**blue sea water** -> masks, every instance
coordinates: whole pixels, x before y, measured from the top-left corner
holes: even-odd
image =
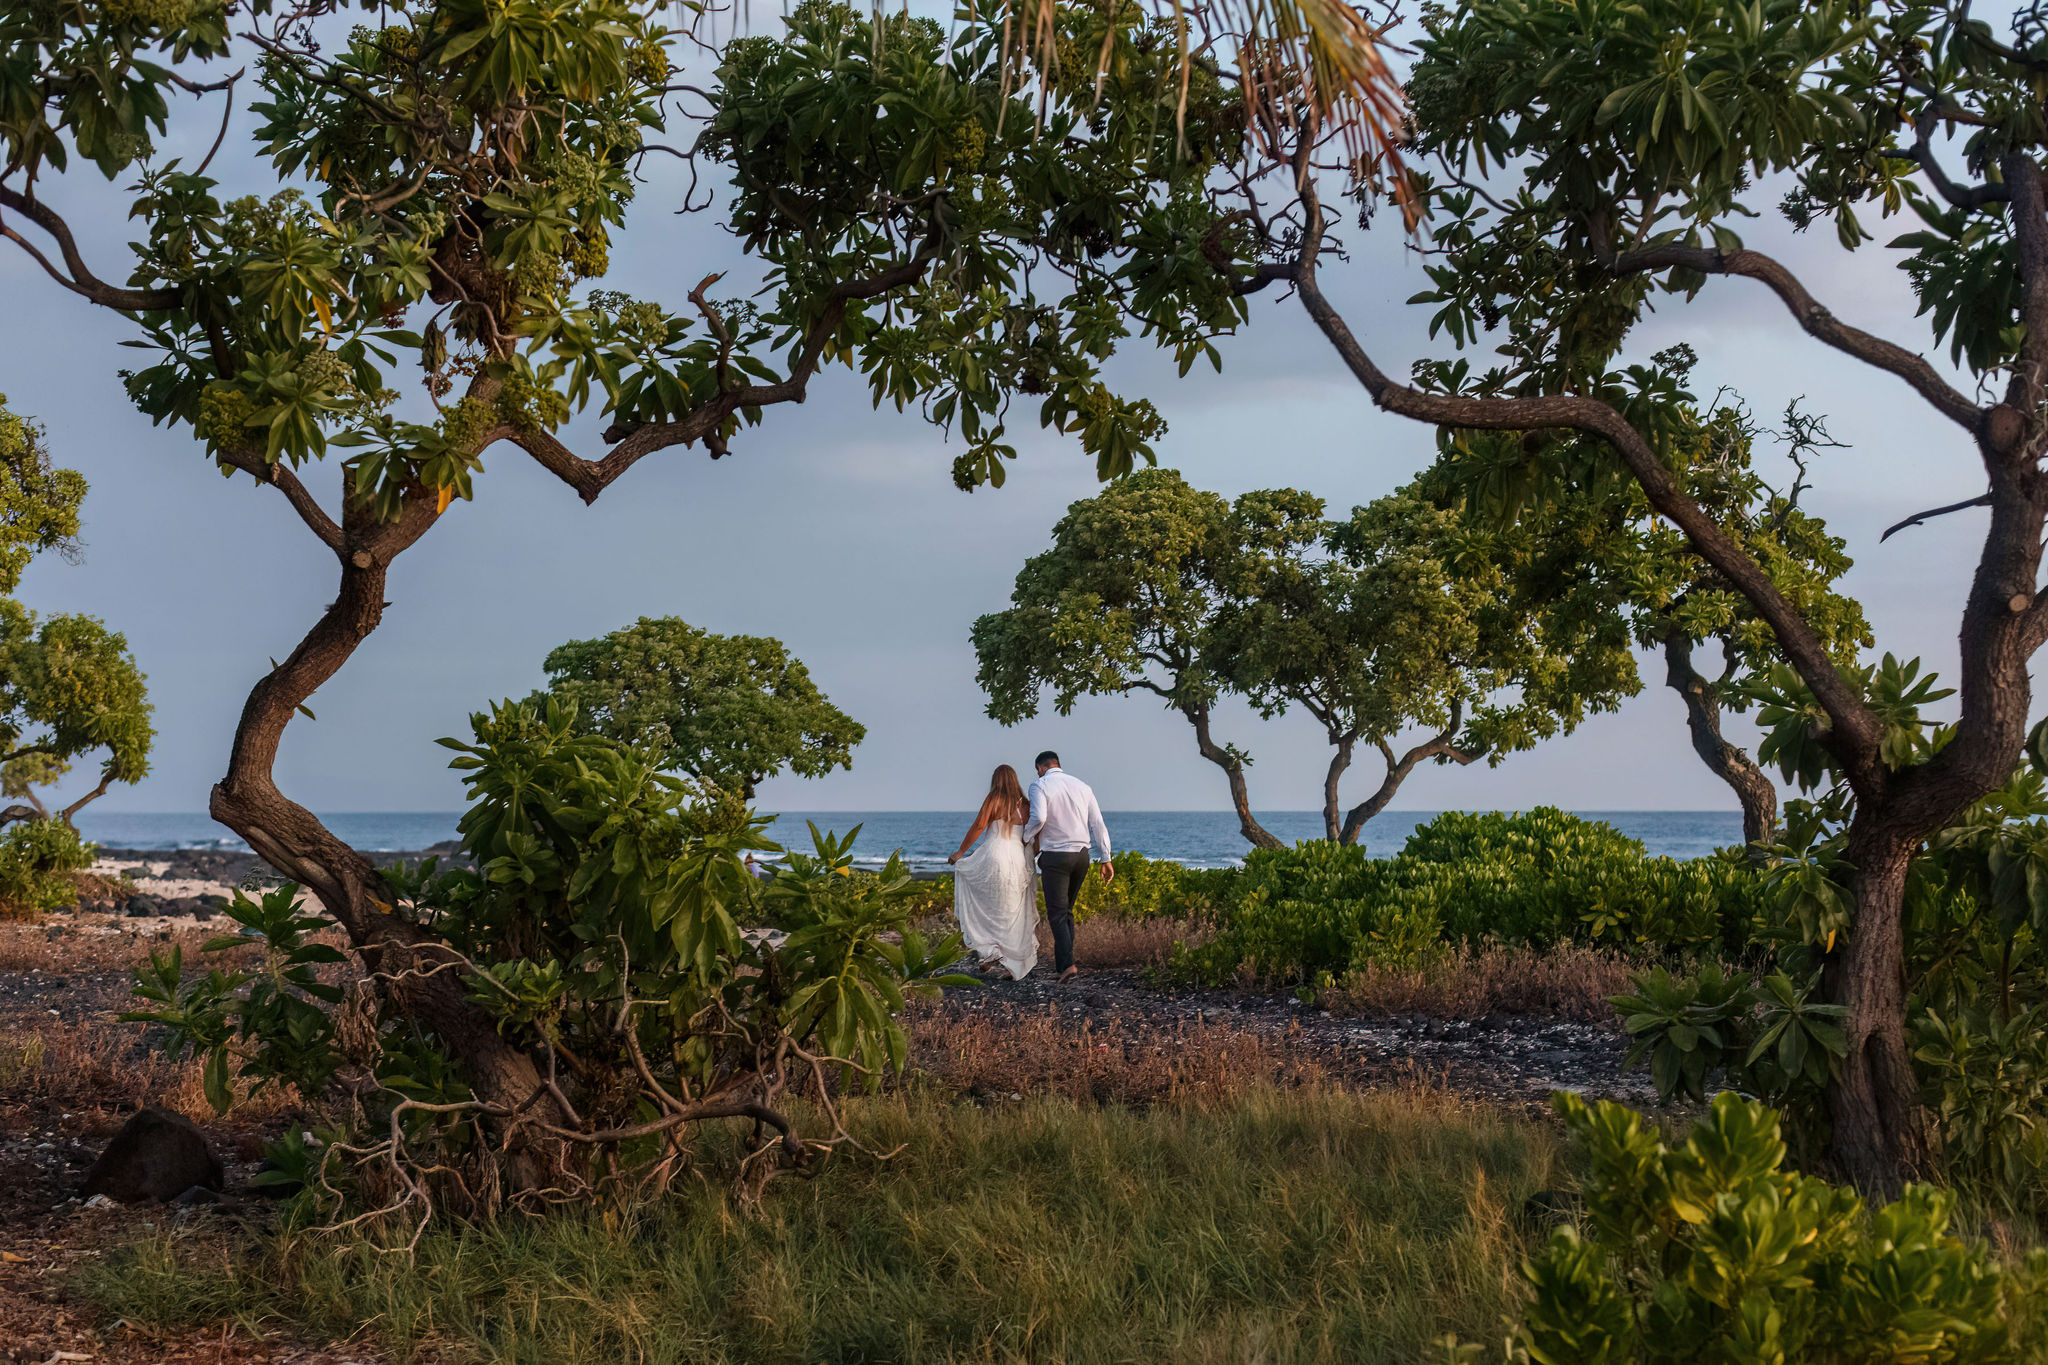
[[[801,850],[811,847],[807,820],[822,829],[842,832],[861,826],[854,853],[861,861],[879,863],[898,849],[912,867],[941,866],[973,820],[970,812],[782,812],[771,830],[772,837]],[[1247,849],[1234,814],[1222,811],[1108,812],[1105,819],[1116,847],[1197,867],[1236,863]],[[242,841],[201,813],[148,813],[98,812],[90,808],[79,816],[85,837],[108,847],[143,849],[210,848],[245,850]],[[1603,820],[1643,843],[1649,853],[1686,859],[1741,841],[1741,815],[1732,811],[1581,811],[1583,817]],[[455,837],[458,812],[423,813],[334,813],[321,816],[330,829],[353,846],[373,851],[417,851]],[[1376,856],[1395,853],[1413,830],[1438,812],[1387,811],[1365,827],[1365,844]],[[1319,812],[1261,812],[1260,821],[1279,838],[1289,842],[1322,837]]]

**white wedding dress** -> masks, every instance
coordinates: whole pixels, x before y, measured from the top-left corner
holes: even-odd
[[[955,863],[954,900],[956,916],[967,946],[983,960],[998,959],[1014,979],[1021,979],[1031,971],[1037,959],[1037,879],[1016,825],[995,820],[974,849]]]

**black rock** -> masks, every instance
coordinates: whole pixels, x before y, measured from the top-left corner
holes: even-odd
[[[223,1202],[219,1192],[204,1185],[194,1184],[169,1202],[181,1207],[190,1207]]]
[[[1579,1192],[1567,1190],[1541,1190],[1528,1197],[1521,1208],[1524,1220],[1536,1226],[1553,1227],[1566,1223],[1576,1222],[1584,1213],[1584,1197]]]
[[[123,913],[128,917],[145,917],[164,913],[162,904],[154,897],[147,895],[136,895],[128,899],[122,907]]]
[[[154,1107],[141,1110],[118,1131],[88,1172],[80,1192],[85,1196],[103,1195],[123,1203],[162,1202],[177,1198],[197,1185],[219,1190],[224,1182],[224,1170],[199,1128],[182,1115]]]
[[[121,875],[127,878],[134,879],[148,878],[152,875],[149,869],[145,866],[133,866],[122,870]]]

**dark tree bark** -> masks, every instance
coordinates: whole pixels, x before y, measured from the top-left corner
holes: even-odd
[[[1214,742],[1211,731],[1209,705],[1203,704],[1183,704],[1179,708],[1194,728],[1199,750],[1203,757],[1223,769],[1228,781],[1233,807],[1239,819],[1242,835],[1256,848],[1283,848],[1284,843],[1261,826],[1252,812],[1244,773],[1245,761],[1238,753]]]
[[[1742,748],[1728,742],[1722,734],[1719,685],[1707,679],[1693,667],[1691,642],[1675,631],[1664,638],[1668,685],[1683,698],[1693,747],[1703,762],[1735,792],[1742,807],[1745,842],[1754,860],[1774,836],[1777,810],[1777,791],[1767,776]]]
[[[1830,1157],[1841,1173],[1880,1197],[1938,1168],[1931,1128],[1917,1098],[1905,1036],[1904,898],[1907,866],[1919,845],[1968,805],[2007,780],[2022,750],[2030,707],[2029,659],[2048,638],[2048,598],[2038,583],[2048,496],[2037,461],[2048,451],[2048,432],[2038,415],[2048,394],[2048,216],[2041,167],[2021,151],[2002,157],[2002,194],[2009,195],[2024,301],[2025,341],[2003,402],[1984,409],[1955,389],[1921,356],[1842,322],[1779,262],[1756,251],[1661,245],[1605,261],[1614,273],[1684,269],[1757,280],[1775,292],[1807,335],[1901,381],[1971,435],[1988,474],[1991,523],[1962,615],[1958,720],[1950,743],[1924,763],[1895,771],[1883,760],[1883,721],[1835,666],[1822,639],[1758,564],[1676,484],[1648,441],[1619,412],[1599,400],[1570,394],[1524,398],[1479,398],[1425,391],[1395,382],[1377,366],[1317,284],[1316,270],[1326,222],[1311,180],[1301,190],[1306,226],[1294,261],[1263,266],[1239,286],[1247,293],[1284,280],[1378,407],[1434,425],[1512,431],[1562,427],[1606,440],[1650,502],[1756,611],[1829,718],[1824,738],[1857,800],[1848,837],[1855,918],[1846,941],[1832,949],[1822,983],[1828,1000],[1845,1005],[1852,1056],[1827,1088],[1833,1123]]]
[[[1355,844],[1367,823],[1386,808],[1407,778],[1420,763],[1429,759],[1440,759],[1466,766],[1481,756],[1476,752],[1461,749],[1453,742],[1458,722],[1454,720],[1452,725],[1430,739],[1397,756],[1390,745],[1381,740],[1379,747],[1386,762],[1385,774],[1379,786],[1371,796],[1351,809],[1345,817],[1342,826],[1333,836],[1343,844]]]
[[[1829,1001],[1846,1007],[1847,1052],[1826,1095],[1832,1130],[1830,1157],[1842,1174],[1862,1188],[1894,1192],[1904,1180],[1938,1175],[1933,1129],[1920,1102],[1906,1035],[1907,980],[1904,968],[1903,905],[1908,869],[1920,839],[1904,829],[1879,827],[1851,831],[1849,854],[1855,865],[1853,921],[1845,943],[1828,956],[1822,979]]]

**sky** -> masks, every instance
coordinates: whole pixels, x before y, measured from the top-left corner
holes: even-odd
[[[510,445],[488,453],[474,502],[460,503],[394,567],[385,622],[288,731],[276,772],[284,792],[319,812],[459,809],[463,792],[435,738],[466,733],[469,713],[542,683],[541,659],[556,645],[666,614],[710,630],[779,636],[836,703],[868,727],[850,772],[764,784],[763,810],[971,809],[993,767],[1054,747],[1112,810],[1219,809],[1229,804],[1221,772],[1198,757],[1188,725],[1147,698],[1101,698],[1006,729],[985,717],[967,632],[976,616],[1005,607],[1012,579],[1070,502],[1097,492],[1092,465],[1070,440],[1030,434],[1006,487],[961,494],[948,475],[959,446],[912,413],[874,412],[859,378],[839,369],[734,441],[729,460],[678,447],[644,461],[590,508]],[[221,773],[246,691],[333,600],[335,563],[272,490],[219,475],[187,431],[154,428],[127,403],[116,372],[142,356],[120,346],[131,325],[64,292],[12,245],[0,241],[0,388],[15,411],[44,422],[54,457],[90,479],[80,563],[47,556],[28,571],[20,597],[36,610],[91,613],[125,634],[149,680],[158,732],[151,776],[103,798],[106,811],[199,811]],[[1719,279],[1691,305],[1669,304],[1635,338],[1641,355],[1683,340],[1699,351],[1698,385],[1732,387],[1763,416],[1800,397],[1848,447],[1823,454],[1804,503],[1845,537],[1856,564],[1843,586],[1861,599],[1883,649],[1954,676],[1956,626],[1987,513],[1965,512],[1877,543],[1881,529],[1909,513],[1981,492],[1983,477],[1969,440],[1900,385],[1810,341],[1761,284]],[[1221,343],[1225,366],[1177,380],[1169,360],[1135,345],[1111,365],[1112,386],[1153,399],[1170,424],[1158,460],[1227,497],[1258,487],[1305,487],[1340,510],[1395,489],[1429,462],[1431,429],[1376,411],[1295,302],[1270,293],[1253,300],[1250,325]],[[1498,767],[1419,769],[1394,803],[1404,809],[1563,807],[1582,810],[1735,809],[1731,794],[1691,754],[1681,703],[1647,659],[1642,696]],[[674,216],[684,186],[667,158],[654,159],[604,286],[676,304],[707,273],[749,270],[714,214]],[[1770,215],[1746,226],[1747,243],[1780,255],[1838,316],[1916,350],[1936,351],[1902,273],[1881,245],[1845,255],[1827,226],[1805,237]],[[1385,214],[1369,233],[1349,232],[1350,262],[1326,265],[1323,284],[1389,374],[1450,348],[1426,337],[1426,310],[1402,302],[1426,285],[1412,240]],[[1316,807],[1328,748],[1306,715],[1266,721],[1226,703],[1216,733],[1250,751],[1253,805],[1268,810]],[[127,195],[85,172],[44,193],[71,220],[98,275],[126,276]],[[189,106],[162,155],[203,154],[219,114]],[[226,152],[216,168],[231,192],[264,185]],[[582,454],[602,453],[593,420],[563,433]],[[1378,776],[1361,763],[1346,795],[1361,800]],[[331,508],[337,471],[306,475]],[[1879,243],[1915,224],[1876,224]]]

